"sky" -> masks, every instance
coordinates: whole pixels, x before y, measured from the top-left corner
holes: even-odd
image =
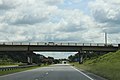
[[[104,33],[107,32],[108,34],[108,43],[120,43],[120,36],[119,38],[120,32],[120,0],[0,0],[0,42],[42,42],[47,41],[47,42],[51,41],[66,42],[70,41],[84,43],[104,43]],[[73,53],[63,53],[59,53],[58,56],[62,58],[62,57]],[[52,54],[54,57],[57,53]]]

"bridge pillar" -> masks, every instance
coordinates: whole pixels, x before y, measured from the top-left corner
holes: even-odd
[[[32,54],[33,52],[32,51],[28,51],[27,54],[27,60],[28,64],[32,64],[33,63],[32,58]]]
[[[120,51],[120,44],[118,44],[118,48]]]
[[[79,53],[79,64],[83,64],[83,54],[80,50],[78,53]]]

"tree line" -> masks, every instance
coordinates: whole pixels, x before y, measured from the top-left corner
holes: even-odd
[[[28,62],[27,57],[28,59],[28,56],[26,52],[17,52],[13,51],[15,52],[0,52],[0,65],[10,64],[19,63],[27,63]],[[59,60],[55,59],[52,57],[46,57],[40,54],[32,53],[32,55],[31,55],[33,63],[38,64],[43,64],[41,63],[46,64],[59,63]]]
[[[84,61],[87,60],[95,58],[99,58],[98,57],[103,55],[109,52],[90,52],[86,53],[87,52],[83,53],[83,59]],[[68,58],[70,62],[78,62],[79,60],[79,53],[77,53],[73,55],[70,55]]]

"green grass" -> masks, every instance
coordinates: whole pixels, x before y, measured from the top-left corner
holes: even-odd
[[[0,71],[0,76],[3,75],[14,73],[24,71],[33,69],[42,67],[49,66],[47,65],[40,65],[42,66],[37,66],[26,68],[17,69],[6,71]]]
[[[24,64],[25,63],[14,63],[10,62],[12,63],[7,63],[3,61],[2,64],[0,61],[0,66],[12,66]],[[4,63],[4,64],[3,65],[3,63]]]
[[[77,67],[88,71],[96,74],[106,78],[110,80],[120,80],[120,51],[117,51],[117,52],[105,54],[106,55],[101,56],[98,58],[90,60],[85,61],[84,64],[81,65],[77,63],[71,63],[73,64]]]

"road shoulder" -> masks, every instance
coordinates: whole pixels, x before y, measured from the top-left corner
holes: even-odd
[[[76,67],[75,66],[71,66],[82,72],[90,77],[94,80],[109,80],[107,79],[106,79],[93,73],[87,71]]]

